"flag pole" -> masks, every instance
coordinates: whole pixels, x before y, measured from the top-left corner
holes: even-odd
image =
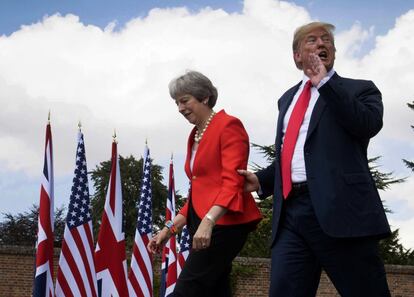
[[[113,141],[114,143],[118,143],[117,140],[116,128],[115,130],[114,128]]]

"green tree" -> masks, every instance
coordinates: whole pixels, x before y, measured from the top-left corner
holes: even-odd
[[[241,253],[242,256],[261,257],[270,257],[269,245],[271,237],[271,222],[272,196],[270,196],[258,203],[264,218],[260,223],[257,229],[257,231],[250,234],[247,242]],[[414,251],[404,248],[400,242],[398,237],[399,233],[399,229],[395,229],[389,237],[380,242],[380,253],[385,263],[391,264],[410,265],[414,264]],[[379,190],[386,190],[393,184],[405,182],[405,178],[396,178],[393,176],[393,172],[387,172],[385,173],[378,170],[379,166],[376,164],[380,157],[375,157],[368,160],[370,170],[376,185]],[[266,146],[252,144],[253,148],[257,149],[269,163],[273,162],[275,155],[274,145]],[[259,170],[263,168],[257,164],[253,164],[253,170]],[[385,208],[386,212],[390,212],[390,210]],[[264,242],[267,246],[263,244]]]
[[[413,171],[414,173],[414,161],[409,161],[405,159],[403,159],[403,161],[407,167]],[[407,105],[410,109],[414,110],[414,101],[411,103],[407,103]],[[414,126],[412,125],[411,124],[411,128],[414,129]]]
[[[131,155],[125,158],[120,155],[119,162],[122,188],[124,219],[124,229],[128,249],[132,246],[136,226],[137,214],[137,208],[139,200],[143,167],[143,158],[137,159]],[[96,239],[98,233],[105,201],[106,193],[109,181],[111,166],[111,160],[99,163],[95,169],[91,171],[91,178],[94,185],[95,191],[91,198],[93,224]],[[168,191],[167,187],[163,183],[162,173],[163,167],[153,163],[151,169],[153,220],[154,227],[156,230],[165,223],[165,208]],[[178,206],[183,205],[179,195],[176,194]]]
[[[34,203],[28,211],[14,215],[10,213],[3,213],[5,218],[0,224],[0,245],[12,245],[31,246],[35,246],[37,238],[39,207]],[[64,207],[60,207],[55,209],[55,217],[54,246],[60,248],[65,225],[65,216],[66,212]]]

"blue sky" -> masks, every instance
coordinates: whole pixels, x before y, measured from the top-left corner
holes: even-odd
[[[190,1],[176,0],[122,0],[118,1],[98,0],[66,0],[62,1],[46,0],[0,0],[0,34],[9,34],[15,31],[23,24],[29,24],[41,20],[43,16],[58,13],[63,15],[69,13],[78,15],[83,23],[98,25],[103,28],[110,22],[116,20],[120,26],[132,18],[139,16],[145,16],[153,7],[170,7],[185,6],[192,10],[198,10],[207,6],[217,9],[221,8],[228,12],[240,12],[243,6],[242,0],[194,0]],[[356,21],[360,22],[363,27],[375,26],[378,33],[384,33],[393,26],[396,17],[414,7],[414,0],[367,0],[363,1],[353,0],[346,1],[342,0],[296,0],[291,2],[304,7],[311,12],[312,17],[336,24],[339,29],[349,27]]]
[[[203,1],[197,0],[191,1],[169,0],[123,0],[119,1],[97,0],[74,0],[66,1],[40,0],[36,1],[28,0],[0,0],[0,23],[1,33],[9,34],[19,28],[21,24],[29,24],[42,19],[44,15],[51,15],[56,13],[65,14],[69,13],[78,15],[82,21],[88,24],[93,24],[103,28],[110,22],[116,20],[121,26],[132,18],[140,16],[145,16],[151,8],[160,7],[170,7],[185,6],[192,10],[198,10],[206,6],[214,8],[222,8],[229,12],[239,11],[242,7],[241,1],[213,1],[209,0]]]
[[[110,157],[110,144],[113,128],[117,128],[121,155],[142,155],[144,139],[148,138],[156,163],[168,168],[170,152],[174,151],[177,189],[185,194],[187,182],[182,170],[187,133],[191,127],[179,117],[166,89],[169,80],[186,68],[197,69],[209,75],[219,88],[219,107],[242,119],[253,143],[272,144],[277,99],[286,89],[301,78],[300,72],[295,69],[290,55],[290,40],[295,26],[316,19],[336,24],[338,53],[335,68],[344,76],[372,79],[383,92],[385,109],[384,129],[372,143],[369,156],[382,155],[381,170],[395,173],[397,177],[411,176],[411,172],[402,165],[401,158],[414,159],[413,116],[405,105],[414,95],[414,60],[414,6],[414,0],[346,1],[297,0],[284,3],[273,0],[218,1],[140,0],[131,1],[81,0],[50,1],[40,0],[0,0],[0,101],[3,107],[0,116],[0,212],[22,212],[38,201],[45,122],[48,110],[52,108],[52,127],[55,151],[55,200],[58,207],[68,200],[73,168],[77,123],[80,118],[83,122],[89,170]],[[395,212],[389,217],[392,225],[400,228],[407,245],[414,248],[414,189],[414,181],[411,177],[405,184],[395,186],[381,194],[387,206]],[[253,152],[250,159],[263,165],[263,160]],[[158,12],[148,15],[152,8],[161,8]],[[114,21],[116,27],[107,26]],[[128,28],[124,25],[132,20]]]

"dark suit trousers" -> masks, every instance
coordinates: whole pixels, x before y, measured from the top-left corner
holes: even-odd
[[[383,264],[378,254],[378,239],[374,238],[333,238],[325,234],[322,230],[315,215],[308,191],[294,196],[289,196],[284,203],[277,238],[271,252],[272,259],[270,297],[315,297],[319,283],[322,267],[342,297],[374,297],[390,296]]]
[[[215,226],[213,229],[211,244],[207,249],[196,251],[191,250],[183,269],[179,276],[172,296],[177,297],[231,297],[230,276],[233,260],[241,250],[247,239],[248,234],[251,230],[251,226],[244,224],[245,225]],[[194,210],[190,206],[189,210],[190,214],[188,218],[190,236],[192,237],[200,224],[200,220],[195,214]]]

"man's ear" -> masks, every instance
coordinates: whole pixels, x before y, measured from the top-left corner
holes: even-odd
[[[298,51],[294,51],[293,54],[293,58],[296,64],[297,63],[301,63],[302,61],[300,53]]]
[[[299,51],[294,51],[293,53],[293,57],[295,64],[298,69],[302,70],[302,66],[303,62],[302,57]]]

